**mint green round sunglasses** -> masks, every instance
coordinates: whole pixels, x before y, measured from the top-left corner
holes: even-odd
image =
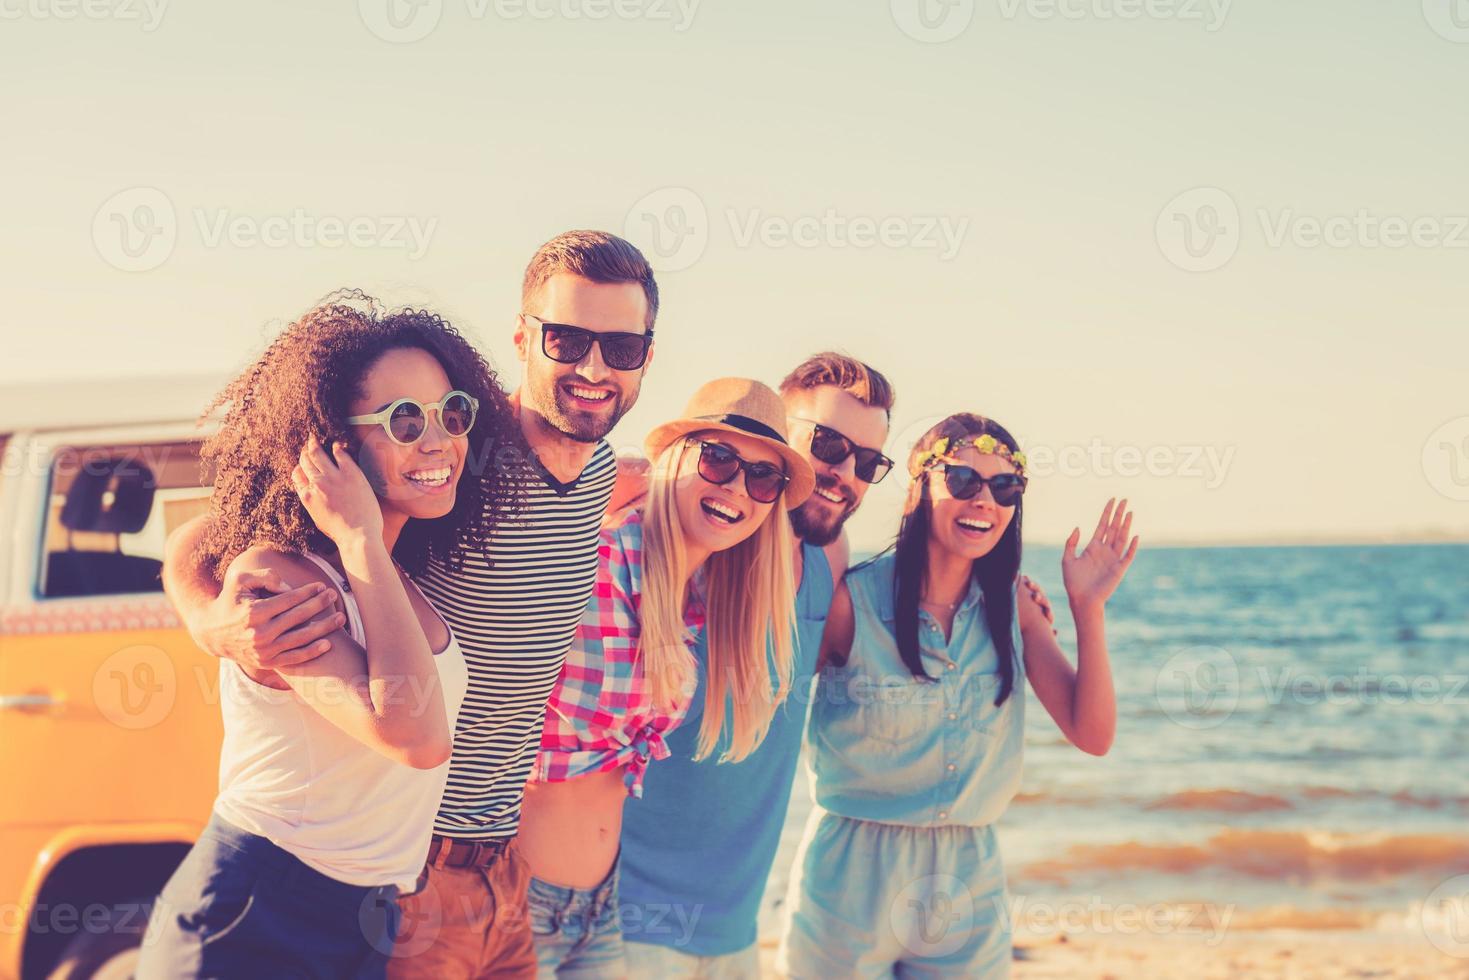
[[[437,412],[440,426],[449,437],[463,437],[474,425],[479,405],[478,400],[464,391],[455,390],[448,393],[437,403],[425,405],[412,398],[399,398],[381,411],[373,414],[349,417],[346,422],[355,425],[381,425],[391,440],[398,445],[409,446],[419,441],[427,430],[428,412]]]

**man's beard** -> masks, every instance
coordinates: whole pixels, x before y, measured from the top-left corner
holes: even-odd
[[[622,392],[616,392],[610,396],[611,411],[604,414],[587,412],[569,403],[571,396],[564,392],[561,386],[561,378],[552,377],[537,394],[537,407],[546,420],[556,431],[575,441],[585,443],[596,443],[606,436],[631,406],[624,407]]]
[[[824,504],[817,501],[814,496],[789,514],[793,530],[800,540],[817,547],[823,547],[833,542],[840,536],[843,526],[856,508],[849,502],[842,512],[834,516],[828,516]],[[845,493],[835,481],[827,483],[818,480],[818,487]]]

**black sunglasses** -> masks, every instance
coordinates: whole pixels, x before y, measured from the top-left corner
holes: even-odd
[[[877,450],[858,445],[839,431],[807,419],[791,416],[796,420],[810,423],[814,428],[810,450],[815,458],[830,465],[838,465],[855,454],[854,475],[859,479],[870,484],[879,483],[893,468],[893,461]]]
[[[525,318],[536,321],[541,327],[543,353],[557,363],[578,364],[587,354],[594,342],[600,345],[602,358],[608,367],[618,370],[633,370],[643,367],[654,337],[651,330],[644,333],[618,332],[598,332],[571,325],[548,322],[528,313],[522,313]]]
[[[753,462],[745,460],[727,446],[715,442],[699,441],[700,451],[698,470],[699,476],[711,484],[722,485],[730,483],[743,469],[745,476],[745,488],[751,499],[761,503],[772,503],[780,496],[791,478],[782,469],[768,462]]]
[[[984,477],[973,468],[965,465],[945,464],[944,469],[945,484],[950,495],[958,500],[968,500],[976,496],[985,485],[989,485],[995,504],[1008,508],[1019,502],[1027,483],[1026,478],[1015,473],[1002,473],[988,478]]]

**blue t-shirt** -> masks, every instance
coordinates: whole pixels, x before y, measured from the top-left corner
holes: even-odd
[[[703,674],[684,722],[666,738],[672,754],[648,768],[641,799],[629,799],[625,806],[621,842],[619,889],[624,939],[671,947],[692,956],[719,956],[739,951],[756,942],[759,906],[778,848],[798,762],[820,641],[834,590],[830,567],[821,548],[803,544],[802,578],[796,599],[797,643],[792,691],[776,711],[764,741],[741,763],[717,763],[717,753],[699,762],[693,761],[703,710]]]

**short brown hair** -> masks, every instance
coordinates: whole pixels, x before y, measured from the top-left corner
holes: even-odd
[[[782,396],[796,390],[807,390],[825,386],[836,386],[869,406],[883,409],[890,418],[894,400],[893,387],[880,372],[863,362],[844,354],[829,351],[813,355],[792,370],[779,385]]]
[[[526,303],[553,275],[565,272],[599,283],[635,282],[642,286],[647,302],[646,330],[652,331],[659,305],[658,289],[652,268],[638,248],[627,241],[608,232],[592,230],[573,230],[562,233],[540,246],[525,270],[522,289],[522,304]]]

